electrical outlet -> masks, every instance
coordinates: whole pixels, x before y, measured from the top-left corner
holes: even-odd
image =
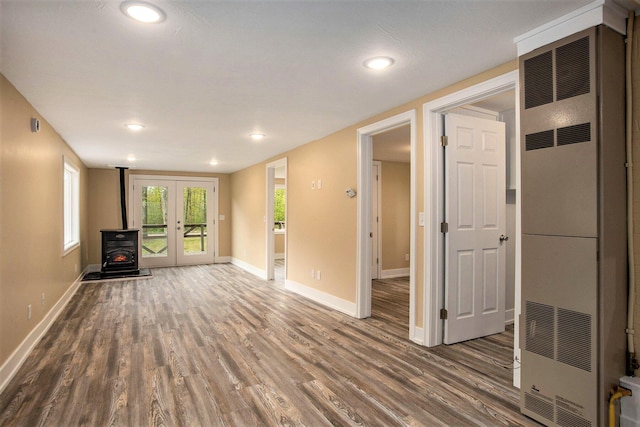
[[[322,180],[318,179],[317,182],[317,188],[320,189],[322,188]]]
[[[41,306],[43,306],[44,308],[45,302],[45,293],[42,293],[41,296]]]
[[[32,315],[32,306],[29,304],[27,307],[27,316],[28,320],[31,319]]]
[[[314,190],[315,190],[316,186],[316,185],[315,181],[311,181],[311,189]]]
[[[410,259],[409,258],[409,254],[405,254],[405,261],[409,261]]]
[[[315,278],[315,270],[313,269],[311,269],[311,278]]]
[[[316,278],[317,280],[321,280],[321,274],[320,270],[317,270],[316,274]]]

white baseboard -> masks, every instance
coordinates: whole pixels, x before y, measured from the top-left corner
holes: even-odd
[[[275,253],[274,255],[274,259],[276,260],[285,259],[285,253]]]
[[[248,263],[233,257],[231,259],[231,263],[236,266],[258,277],[263,280],[267,280],[267,274],[265,270],[256,267]]]
[[[505,325],[509,325],[514,323],[515,321],[514,312],[515,314],[515,309],[507,309],[509,310],[505,310]]]
[[[410,268],[408,267],[406,268],[402,268],[383,270],[381,272],[381,279],[387,279],[392,278],[405,277],[410,275]]]
[[[216,257],[215,258],[214,263],[218,264],[219,263],[230,263],[232,262],[232,258],[229,256],[218,256]]]
[[[60,314],[81,285],[81,279],[84,273],[84,270],[62,296],[51,308],[41,321],[36,325],[18,347],[14,351],[0,368],[0,393],[2,393],[11,380],[15,375],[34,348],[55,321]]]
[[[424,329],[419,327],[415,327],[411,328],[410,329],[410,335],[411,333],[410,339],[411,341],[416,343],[420,345],[424,345],[424,339],[423,341],[424,333]]]
[[[286,289],[328,307],[353,317],[356,317],[356,304],[342,299],[316,289],[298,283],[290,280],[285,280],[285,289]]]

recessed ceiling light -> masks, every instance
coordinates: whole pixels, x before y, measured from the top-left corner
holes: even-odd
[[[145,126],[141,124],[135,123],[130,123],[125,125],[126,128],[133,131],[139,131],[143,129],[144,129]]]
[[[261,140],[265,138],[265,134],[259,133],[253,133],[250,135],[253,140],[257,141]]]
[[[384,69],[394,64],[394,60],[389,57],[375,57],[369,59],[364,62],[364,66],[371,69],[379,70]]]
[[[218,163],[218,161],[214,159],[210,161],[209,164],[213,166],[217,165]]]
[[[143,23],[158,23],[164,21],[166,17],[165,13],[159,8],[152,4],[140,1],[126,1],[120,4],[120,8],[123,13],[129,17]]]
[[[131,154],[127,156],[127,160],[131,162],[136,161],[136,159],[135,155]]]

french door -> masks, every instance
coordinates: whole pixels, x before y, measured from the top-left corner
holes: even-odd
[[[202,179],[196,180],[174,177],[165,177],[155,178],[147,176],[131,176],[133,200],[133,211],[131,228],[140,229],[140,254],[139,259],[141,267],[156,267],[213,263],[215,259],[215,217],[217,210],[217,179]]]

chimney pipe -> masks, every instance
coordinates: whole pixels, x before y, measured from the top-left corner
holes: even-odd
[[[123,231],[128,229],[128,225],[126,207],[125,179],[125,170],[129,168],[117,166],[115,168],[119,170],[120,184],[120,198],[121,204],[122,226]]]

